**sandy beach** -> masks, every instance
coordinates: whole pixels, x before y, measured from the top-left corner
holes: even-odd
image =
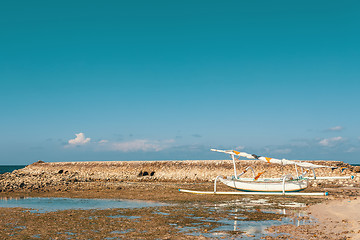
[[[329,197],[252,196],[198,195],[178,192],[179,188],[211,191],[213,187],[213,176],[218,172],[230,175],[232,170],[231,161],[219,161],[123,162],[87,163],[36,163],[11,173],[0,175],[0,198],[53,197],[63,197],[93,199],[124,199],[153,201],[167,204],[163,206],[135,209],[71,210],[43,213],[30,212],[17,208],[0,208],[0,224],[1,230],[0,237],[4,239],[16,239],[20,238],[33,239],[40,238],[69,239],[102,239],[106,236],[115,239],[212,239],[252,239],[256,238],[277,239],[359,239],[359,174],[356,169],[350,168],[342,172],[328,172],[320,170],[319,175],[337,174],[354,175],[356,179],[350,180],[321,181],[311,185],[305,192],[328,191]],[[252,230],[250,223],[259,223],[257,227],[262,232]],[[267,169],[268,174],[278,174],[279,169]],[[230,191],[227,186],[219,185],[219,191]],[[257,167],[259,171],[268,166],[259,164]],[[244,162],[239,168],[244,168],[248,164]]]
[[[321,201],[321,203],[310,205],[307,210],[311,216],[318,221],[312,225],[305,225],[296,227],[292,225],[287,225],[272,227],[269,230],[281,233],[286,233],[290,234],[292,239],[360,239],[360,217],[359,213],[360,201],[357,197],[345,197],[341,199],[328,199]]]
[[[318,219],[321,223],[323,232],[326,232],[330,235],[340,236],[344,235],[349,237],[353,239],[360,239],[360,199],[355,197],[338,200],[335,200],[320,204],[316,205],[310,207],[310,211],[312,215]]]

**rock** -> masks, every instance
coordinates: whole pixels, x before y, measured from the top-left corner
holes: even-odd
[[[48,163],[35,163],[11,173],[7,173],[0,175],[0,189],[5,192],[11,189],[16,189],[16,191],[30,191],[36,189],[40,191],[46,190],[63,189],[66,185],[68,190],[75,188],[88,189],[101,188],[105,188],[114,183],[119,182],[159,182],[163,181],[192,182],[204,182],[213,181],[218,175],[227,176],[233,175],[233,166],[231,160],[193,160],[191,161],[157,161],[101,162],[70,162]],[[267,178],[272,177],[280,177],[285,173],[290,173],[296,177],[296,172],[294,166],[280,166],[274,164],[270,165],[263,162],[245,161],[238,162],[237,167],[238,172],[245,170],[248,166],[252,166],[256,174],[265,171],[261,177]],[[352,174],[356,176],[354,180],[343,180],[321,181],[311,182],[311,185],[325,187],[330,183],[329,187],[344,186],[358,186],[360,181],[357,174]],[[342,172],[338,169],[331,171],[331,169],[315,169],[317,176],[330,176],[349,175]],[[336,166],[344,163],[332,162],[317,163],[320,164]],[[248,171],[243,177],[252,177],[252,172]],[[360,166],[358,166],[356,171],[360,172]]]
[[[360,173],[360,166],[354,166],[353,171],[357,173]]]
[[[38,162],[33,163],[33,165],[41,164],[46,163],[44,161],[40,160],[36,161]]]

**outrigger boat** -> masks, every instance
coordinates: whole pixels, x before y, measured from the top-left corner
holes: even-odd
[[[334,167],[314,164],[306,162],[282,159],[282,160],[273,158],[258,156],[254,154],[250,154],[233,150],[223,150],[211,149],[211,151],[219,152],[229,154],[231,155],[233,161],[234,175],[226,178],[219,176],[216,177],[214,183],[214,191],[212,192],[187,190],[183,189],[179,189],[179,191],[184,192],[204,194],[236,194],[249,195],[253,194],[272,195],[327,195],[327,192],[315,193],[298,193],[308,187],[308,180],[341,179],[353,179],[354,176],[319,177],[316,176],[315,169],[320,168],[328,168],[335,169],[338,167]],[[272,163],[284,165],[294,165],[296,170],[296,177],[288,173],[280,178],[265,178],[261,179],[260,176],[265,172],[262,172],[256,175],[252,167],[247,167],[243,172],[237,175],[236,162],[241,156],[253,160],[257,160],[269,163]],[[236,192],[216,192],[216,186],[218,180],[228,186],[237,190]],[[252,171],[253,177],[251,178],[246,178],[242,177],[249,169]],[[307,177],[306,174],[312,170],[313,174],[313,177]],[[298,167],[303,171],[299,175]]]

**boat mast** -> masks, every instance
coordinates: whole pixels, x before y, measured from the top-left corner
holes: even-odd
[[[231,154],[233,162],[234,170],[234,174],[235,178],[237,178],[237,174],[236,167],[235,158],[234,154]]]

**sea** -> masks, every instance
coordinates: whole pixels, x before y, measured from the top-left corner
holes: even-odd
[[[0,174],[6,173],[7,172],[11,172],[18,169],[24,168],[27,165],[0,165]]]

